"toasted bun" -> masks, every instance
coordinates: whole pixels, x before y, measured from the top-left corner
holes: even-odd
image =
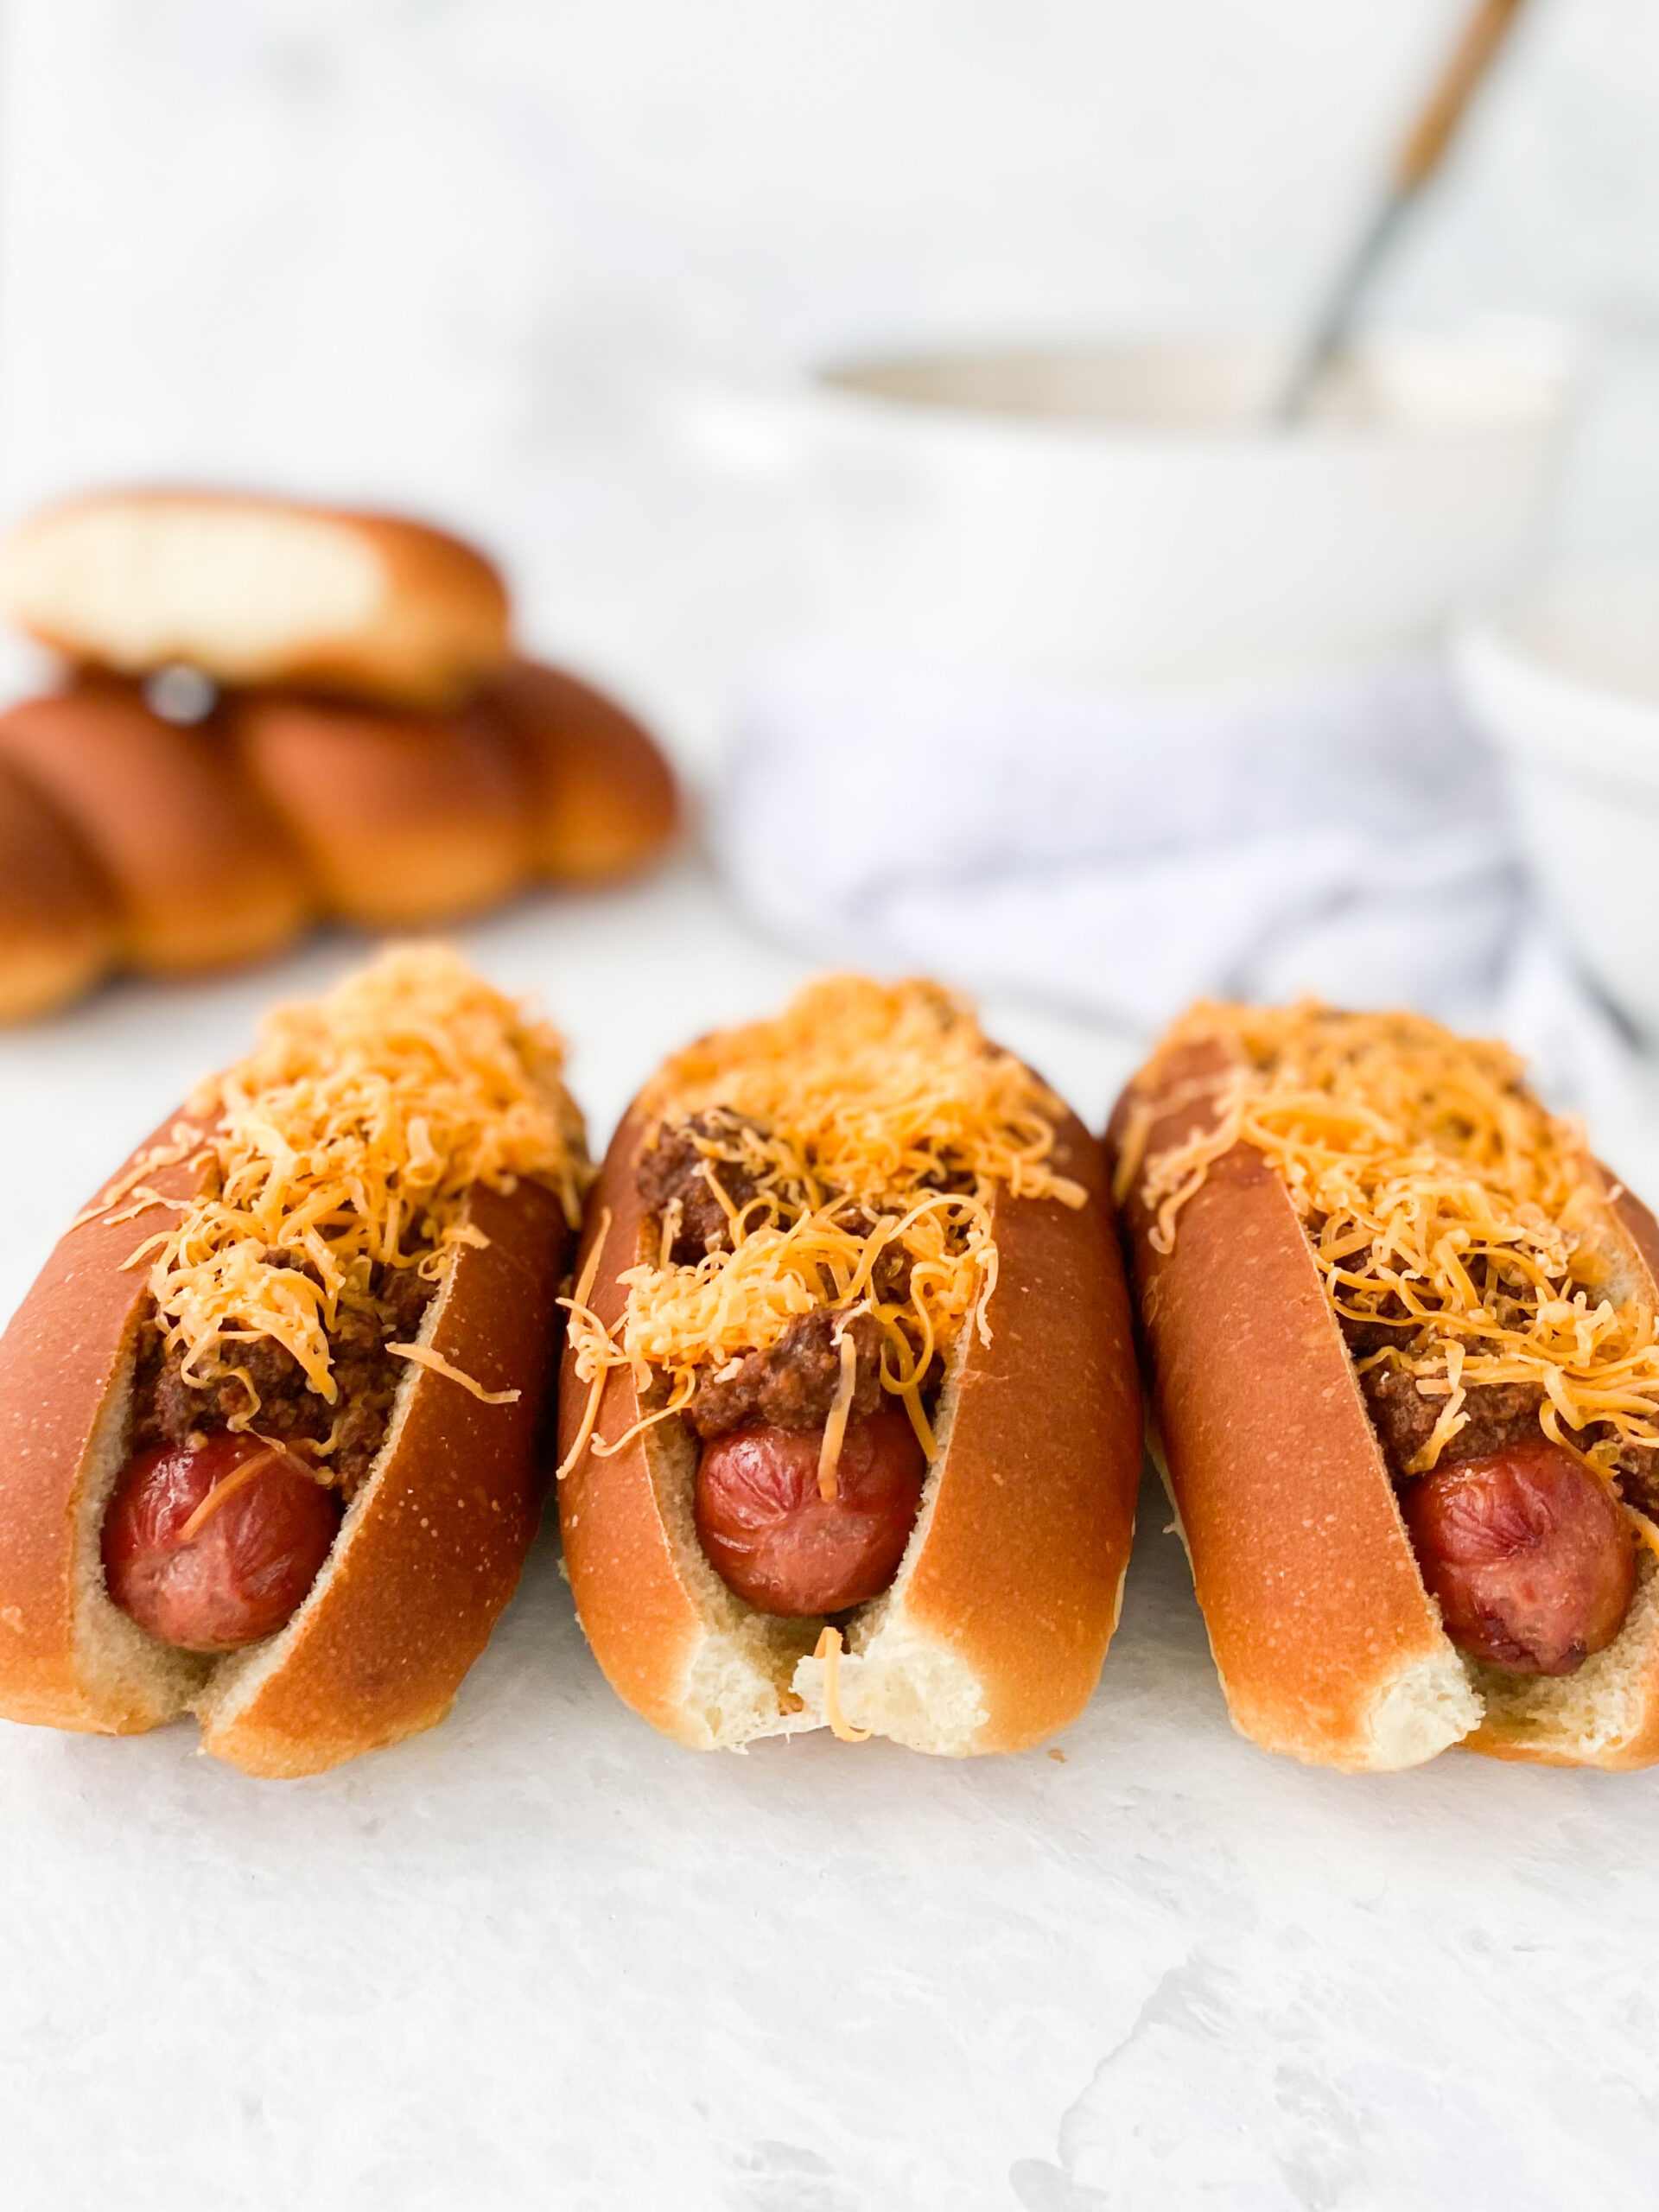
[[[518,660],[487,679],[479,703],[505,728],[519,752],[526,788],[534,867],[555,882],[587,885],[628,875],[654,859],[676,831],[679,809],[675,779],[660,749],[643,728],[612,700],[573,676],[544,665]]]
[[[216,731],[178,727],[152,713],[136,684],[99,677],[60,694],[30,699],[0,715],[0,758],[35,786],[77,833],[114,892],[123,956],[131,965],[158,974],[187,972],[269,954],[289,942],[312,918],[315,902],[303,868],[289,842],[225,753]]]
[[[401,1382],[386,1440],[309,1595],[275,1638],[216,1662],[172,1649],[148,1636],[107,1599],[99,1551],[103,1513],[127,1456],[136,1338],[146,1297],[143,1273],[124,1268],[137,1244],[172,1217],[153,1202],[120,1222],[98,1217],[67,1232],[0,1343],[0,1715],[107,1734],[145,1730],[194,1709],[200,1714],[206,1747],[251,1772],[279,1777],[316,1772],[441,1720],[516,1583],[542,1502],[532,1439],[552,1351],[555,1294],[569,1242],[559,1202],[537,1185],[524,1183],[510,1198],[475,1189],[467,1214],[490,1241],[459,1248],[442,1293],[427,1310],[419,1339],[489,1389],[518,1389],[516,1403],[488,1407],[449,1378],[412,1363]],[[159,1200],[194,1196],[200,1171],[187,1165],[155,1171],[145,1184]]]
[[[1387,1770],[1416,1764],[1459,1742],[1502,1757],[1612,1766],[1645,1763],[1659,1751],[1659,1579],[1646,1562],[1630,1614],[1615,1644],[1571,1676],[1547,1681],[1501,1674],[1468,1661],[1451,1644],[1420,1573],[1384,1458],[1306,1236],[1283,1183],[1256,1150],[1241,1142],[1215,1162],[1182,1210],[1171,1254],[1153,1249],[1151,1217],[1132,1185],[1124,1209],[1162,1467],[1177,1510],[1221,1683],[1236,1726],[1268,1750],[1351,1770]],[[1216,1062],[1203,1046],[1165,1055],[1119,1102],[1108,1147],[1122,1135],[1132,1100],[1152,1106],[1148,1156],[1210,1122],[1215,1106],[1190,1089]],[[1632,1240],[1627,1263],[1646,1274]]]
[[[1052,1200],[997,1200],[994,1217],[1000,1269],[988,1311],[991,1345],[963,1334],[944,1386],[938,1421],[939,1446],[911,1541],[890,1590],[851,1617],[839,1691],[848,1721],[921,1751],[953,1755],[1020,1749],[1066,1726],[1091,1694],[1117,1617],[1142,1450],[1126,1290],[1108,1216],[1100,1149],[1072,1116],[1061,1122],[1053,1165],[1090,1188],[1091,1205],[1076,1212]],[[559,1486],[565,1558],[580,1617],[603,1670],[620,1695],[665,1733],[696,1748],[728,1746],[825,1725],[823,1666],[810,1656],[823,1624],[765,1617],[734,1597],[704,1557],[692,1524],[696,1451],[681,1422],[662,1422],[607,1459],[586,1451]],[[581,1274],[595,1239],[602,1239],[589,1304],[607,1325],[620,1316],[626,1293],[618,1278],[649,1249],[635,1169],[651,1124],[637,1106],[618,1130],[591,1202]],[[640,1417],[637,1391],[626,1369],[611,1370],[595,1433],[613,1443]],[[560,1395],[561,1452],[573,1446],[589,1397],[567,1351]]]
[[[237,750],[253,785],[297,844],[331,909],[346,919],[378,928],[444,922],[482,908],[518,889],[530,872],[531,851],[517,765],[504,734],[475,709],[452,715],[421,715],[338,705],[276,692],[242,696],[226,705]]]
[[[22,524],[0,546],[0,607],[29,633],[73,658],[137,675],[171,663],[188,663],[224,684],[303,684],[416,707],[454,702],[508,652],[508,598],[499,572],[476,550],[446,534],[406,519],[310,508],[276,499],[186,491],[96,494],[54,507]]]
[[[121,943],[116,906],[110,886],[70,827],[33,785],[10,766],[0,763],[0,1023],[18,1020],[45,1012],[90,988],[113,967]]]

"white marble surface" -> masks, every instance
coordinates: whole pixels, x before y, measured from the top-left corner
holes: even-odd
[[[0,1725],[0,2191],[9,2212],[408,2211],[675,2205],[677,2212],[1186,2212],[1216,2203],[1256,2212],[1554,2212],[1568,2202],[1647,2207],[1659,2147],[1652,1866],[1659,1780],[1532,1772],[1454,1755],[1403,1777],[1350,1780],[1268,1759],[1229,1730],[1178,1545],[1148,1491],[1121,1630],[1092,1707],[1050,1755],[956,1764],[815,1739],[704,1757],[662,1743],[613,1697],[587,1656],[548,1541],[443,1730],[316,1781],[260,1785],[198,1755],[190,1726],[111,1742]],[[0,1292],[11,1303],[76,1203],[200,1067],[238,1048],[258,1003],[318,982],[359,949],[335,939],[281,967],[206,990],[121,989],[41,1029],[0,1039],[0,1146],[17,1173]],[[803,970],[730,923],[690,861],[655,884],[601,900],[532,901],[466,940],[501,981],[540,991],[568,1029],[597,1136],[658,1054],[701,1025],[772,1003]],[[1128,1040],[996,1007],[994,1020],[1096,1118],[1133,1052]]]

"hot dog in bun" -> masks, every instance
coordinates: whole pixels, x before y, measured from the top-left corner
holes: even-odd
[[[1020,1748],[1065,1726],[1090,1695],[1116,1617],[1141,1451],[1126,1294],[1096,1142],[1027,1067],[986,1040],[967,1007],[934,986],[841,977],[808,988],[779,1018],[709,1037],[669,1062],[624,1118],[594,1192],[577,1274],[561,1391],[561,1516],[568,1568],[582,1624],[613,1686],[657,1726],[690,1745],[722,1747],[823,1726],[950,1755]]]
[[[397,950],[317,1002],[278,1009],[251,1057],[210,1081],[143,1147],[67,1232],[0,1343],[0,1714],[66,1728],[130,1733],[194,1711],[207,1749],[256,1774],[314,1772],[440,1720],[517,1581],[541,1503],[532,1440],[550,1363],[555,1302],[586,1179],[582,1122],[562,1084],[560,1042],[440,950]]]
[[[1351,1014],[1310,1003],[1278,1010],[1201,1004],[1173,1027],[1118,1104],[1109,1136],[1127,1225],[1161,1451],[1234,1723],[1267,1748],[1349,1769],[1402,1768],[1456,1743],[1503,1758],[1620,1769],[1659,1758],[1659,1224],[1588,1153],[1580,1129],[1542,1108],[1504,1046],[1465,1040],[1414,1014]]]

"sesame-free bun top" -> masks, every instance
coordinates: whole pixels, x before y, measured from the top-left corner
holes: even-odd
[[[406,518],[323,509],[264,497],[191,490],[111,492],[75,499],[27,519],[0,543],[0,607],[32,636],[72,658],[137,675],[175,663],[196,667],[219,683],[305,686],[413,706],[442,707],[461,697],[509,653],[509,602],[500,575],[480,552],[449,535]]]

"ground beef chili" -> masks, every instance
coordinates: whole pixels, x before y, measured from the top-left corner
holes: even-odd
[[[686,1420],[699,1439],[711,1440],[754,1420],[796,1432],[822,1428],[828,1421],[840,1379],[842,1317],[825,1307],[798,1317],[770,1348],[745,1355],[733,1372],[705,1375],[687,1409]],[[702,1149],[709,1142],[728,1147],[750,1124],[727,1109],[711,1109],[674,1127],[664,1127],[640,1156],[636,1181],[643,1205],[661,1223],[672,1205],[678,1207],[677,1231],[668,1255],[674,1265],[692,1266],[709,1255],[731,1250],[730,1217],[709,1183],[713,1175],[734,1211],[740,1211],[757,1196],[760,1185],[740,1165]],[[858,1362],[851,1414],[857,1419],[880,1408],[881,1331],[873,1316],[864,1313],[843,1325],[855,1342]],[[901,1305],[909,1298],[912,1260],[901,1247],[891,1243],[879,1256],[872,1271],[872,1291],[879,1300]],[[873,1217],[850,1206],[844,1218],[854,1233],[868,1236],[876,1225]]]
[[[1370,1415],[1396,1481],[1403,1478],[1414,1458],[1427,1444],[1445,1407],[1445,1399],[1420,1393],[1415,1376],[1402,1369],[1382,1363],[1363,1372],[1360,1379]],[[1439,1458],[1443,1464],[1485,1455],[1538,1436],[1541,1390],[1526,1384],[1469,1386],[1463,1403],[1465,1423],[1444,1446]]]
[[[758,1183],[734,1162],[710,1156],[697,1141],[728,1143],[747,1126],[737,1116],[709,1110],[678,1126],[660,1130],[656,1143],[645,1148],[636,1175],[640,1198],[648,1210],[661,1219],[672,1204],[678,1206],[678,1224],[669,1257],[674,1265],[693,1266],[709,1254],[731,1249],[728,1213],[709,1183],[710,1174],[716,1179],[734,1211],[741,1211],[758,1194]]]
[[[289,1352],[269,1338],[226,1349],[250,1376],[259,1400],[254,1425],[261,1433],[290,1445],[321,1444],[341,1423],[328,1465],[347,1499],[359,1489],[383,1443],[396,1392],[409,1364],[387,1352],[389,1344],[412,1341],[436,1287],[413,1268],[378,1269],[372,1308],[342,1308],[328,1342],[339,1396],[332,1405],[310,1388],[305,1372]],[[139,1342],[132,1444],[135,1452],[224,1429],[248,1412],[248,1395],[239,1377],[230,1374],[206,1385],[191,1384],[181,1374],[180,1351],[167,1346],[153,1313],[143,1325]],[[310,1273],[309,1262],[294,1263]]]
[[[851,1337],[856,1350],[856,1378],[851,1408],[854,1419],[877,1411],[883,1395],[880,1377],[882,1334],[874,1316],[863,1313],[845,1322],[832,1309],[822,1308],[798,1317],[770,1348],[746,1355],[732,1375],[711,1374],[701,1382],[686,1413],[690,1427],[707,1441],[754,1420],[793,1431],[821,1429],[827,1423],[840,1380],[841,1364],[838,1329]]]

